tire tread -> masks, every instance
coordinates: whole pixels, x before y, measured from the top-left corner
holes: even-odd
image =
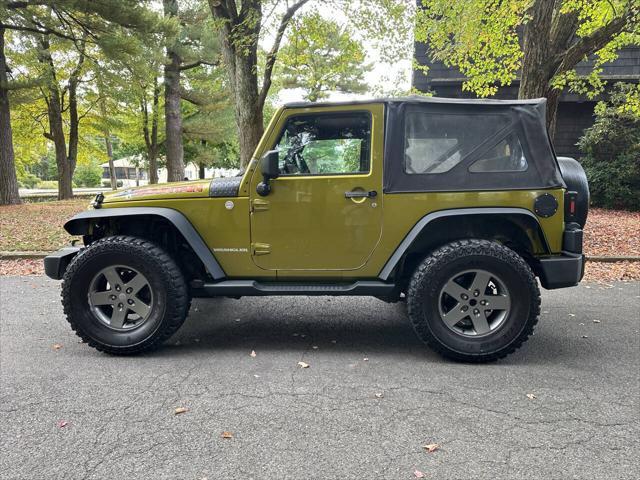
[[[539,288],[535,276],[526,261],[514,251],[503,245],[493,241],[477,239],[468,239],[451,242],[437,249],[427,256],[417,268],[413,274],[407,292],[407,307],[410,320],[415,331],[419,338],[431,348],[444,356],[458,360],[475,363],[496,361],[503,358],[519,349],[522,345],[532,334],[540,313],[541,298]],[[517,271],[520,276],[526,280],[527,286],[532,294],[529,316],[523,329],[517,337],[505,348],[493,353],[477,355],[460,354],[449,349],[436,339],[421,316],[422,308],[421,302],[425,289],[435,288],[429,280],[442,268],[453,260],[461,257],[474,255],[489,255],[507,263]]]
[[[63,277],[61,297],[65,315],[72,329],[85,343],[99,351],[111,354],[124,355],[132,355],[155,349],[175,333],[184,322],[190,308],[191,298],[181,270],[165,250],[149,240],[131,236],[117,235],[102,238],[83,249],[73,260],[67,269]],[[71,280],[78,270],[94,257],[107,252],[113,252],[114,246],[121,252],[139,254],[141,248],[157,262],[164,275],[164,281],[168,282],[167,289],[178,308],[173,308],[169,317],[164,319],[158,332],[145,341],[130,347],[112,347],[97,342],[87,335],[73,318],[71,302],[74,294]]]

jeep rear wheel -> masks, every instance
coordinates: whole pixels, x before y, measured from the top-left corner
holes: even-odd
[[[170,337],[183,323],[188,312],[189,302],[188,289],[180,269],[168,254],[155,244],[139,238],[122,236],[104,238],[90,245],[72,261],[64,276],[62,294],[64,310],[73,329],[89,345],[99,350],[114,354],[132,354],[151,349]]]
[[[450,243],[436,250],[423,261],[412,276],[407,295],[407,304],[410,319],[417,334],[426,344],[445,356],[458,360],[477,362],[491,361],[505,356],[515,351],[530,336],[537,321],[540,305],[540,293],[533,273],[522,257],[512,250],[498,243],[484,240],[464,240]]]

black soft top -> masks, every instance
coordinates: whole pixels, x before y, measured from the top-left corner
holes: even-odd
[[[518,100],[475,99],[468,99],[437,97],[428,97],[416,95],[411,96],[376,98],[370,99],[347,101],[325,102],[291,102],[284,105],[287,108],[301,108],[319,106],[336,106],[359,105],[375,103],[392,104],[412,103],[423,104],[436,104],[487,105],[498,105],[502,106],[519,105],[533,105],[546,104],[546,99],[542,98]]]
[[[285,104],[286,108],[297,108],[331,106],[355,106],[374,103],[385,104],[384,192],[389,193],[443,191],[531,190],[565,187],[546,128],[546,99],[510,100],[476,99],[457,99],[437,97],[410,96],[406,97],[340,102],[300,102]],[[501,147],[506,156],[495,158]],[[452,145],[451,153],[447,153],[448,145]]]

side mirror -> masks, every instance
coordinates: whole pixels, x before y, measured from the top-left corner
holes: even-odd
[[[263,181],[257,185],[257,193],[262,196],[266,196],[271,192],[270,180],[278,177],[280,173],[279,170],[279,152],[276,150],[271,150],[264,154],[260,161],[261,171],[263,177]]]

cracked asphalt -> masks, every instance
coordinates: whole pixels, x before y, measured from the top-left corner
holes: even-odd
[[[101,354],[79,342],[64,320],[59,299],[60,283],[41,277],[4,277],[0,279],[1,324],[0,475],[2,479],[326,479],[411,479],[419,469],[427,478],[548,479],[634,479],[640,477],[640,283],[592,284],[543,294],[543,313],[535,334],[523,348],[503,361],[487,365],[466,365],[443,360],[417,341],[404,315],[404,307],[366,298],[293,297],[196,300],[186,324],[161,350],[138,357],[119,358]],[[422,445],[439,443],[437,451],[427,454]],[[188,413],[173,415],[176,407],[188,407]],[[233,439],[222,439],[222,431],[232,432]],[[304,370],[296,365],[300,360],[311,365]]]

